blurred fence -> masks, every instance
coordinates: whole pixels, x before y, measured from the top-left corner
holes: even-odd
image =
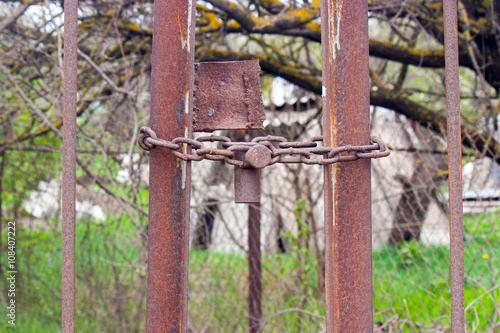
[[[373,256],[374,322],[375,331],[450,332],[448,185],[446,145],[445,136],[383,109],[375,109],[372,113],[372,133],[380,136],[392,148],[391,157],[372,161]],[[308,332],[324,330],[324,252],[322,178],[322,167],[298,165],[287,166],[277,165],[263,169],[263,197],[261,202],[263,265],[263,317],[264,331],[299,331]],[[243,330],[247,315],[247,275],[245,257],[247,250],[247,206],[232,204],[232,171],[218,165],[193,168],[193,198],[192,231],[198,247],[209,251],[194,251],[190,266],[190,293],[204,296],[191,298],[191,322],[195,331],[231,331],[236,328]],[[500,312],[499,268],[500,220],[498,213],[500,186],[500,167],[486,153],[465,147],[463,160],[465,239],[464,255],[466,275],[465,299],[468,331],[497,332]],[[320,125],[314,120],[308,122],[305,137],[320,134]],[[287,113],[280,113],[280,121],[287,123]],[[207,268],[199,275],[200,266]],[[201,238],[206,242],[200,247]]]
[[[372,133],[380,136],[392,149],[390,157],[372,161],[374,331],[379,332],[450,332],[449,253],[446,147],[445,136],[378,107],[372,111]],[[78,190],[77,263],[77,331],[94,332],[140,332],[144,326],[146,279],[148,155],[141,152],[128,161],[126,155],[114,155],[107,161],[98,155],[80,152],[81,163],[95,178],[90,177],[80,168]],[[324,285],[323,176],[321,167],[302,165],[273,165],[262,170],[261,230],[262,260],[262,332],[322,332],[325,328]],[[191,332],[248,332],[248,206],[233,203],[233,167],[220,162],[194,162],[191,219],[191,246],[189,280],[189,325]],[[465,295],[467,330],[471,332],[498,332],[500,323],[500,218],[498,213],[500,168],[488,155],[499,156],[465,146],[463,160],[465,240]],[[21,274],[20,310],[20,329],[25,332],[57,331],[59,325],[60,237],[58,213],[59,189],[57,171],[21,202],[13,202],[11,195],[3,195],[4,219],[17,219],[21,230],[18,253]],[[321,134],[320,113],[313,109],[305,112],[279,112],[268,114],[269,132],[298,140]],[[42,157],[58,159],[59,152],[5,150],[3,158],[6,167],[3,176],[4,186],[23,180],[16,175],[28,174],[31,161]],[[46,162],[33,172],[54,172]]]

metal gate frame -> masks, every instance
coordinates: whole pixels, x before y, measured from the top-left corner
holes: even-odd
[[[373,332],[370,172],[369,159],[324,166],[326,293],[326,332]],[[153,149],[150,154],[150,200],[146,324],[146,332],[187,332],[190,185],[191,175],[190,162],[179,160],[165,150]],[[343,144],[363,145],[369,142],[369,125],[370,115],[368,59],[368,9],[366,0],[321,0],[321,15],[323,24],[322,51],[325,143],[331,147]],[[154,29],[151,86],[151,128],[163,138],[170,139],[178,136],[190,138],[192,133],[193,78],[194,62],[195,0],[154,0]],[[443,0],[445,44],[447,128],[449,161],[450,213],[451,318],[452,332],[465,332],[464,313],[463,223],[462,208],[460,106],[458,69],[457,0]],[[76,170],[77,20],[78,0],[65,0],[64,5],[64,77],[63,178],[62,305],[62,333],[75,332],[75,230]],[[186,154],[190,147],[184,145]]]

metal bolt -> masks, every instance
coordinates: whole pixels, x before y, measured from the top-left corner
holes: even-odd
[[[245,155],[245,161],[249,163],[253,168],[260,169],[266,167],[270,162],[272,157],[270,149],[263,145],[257,144],[248,150]]]

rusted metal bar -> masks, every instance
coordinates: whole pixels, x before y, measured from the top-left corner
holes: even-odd
[[[248,237],[248,247],[249,285],[249,329],[250,333],[257,333],[261,332],[262,318],[262,310],[261,306],[262,302],[262,289],[261,256],[260,231],[261,227],[260,210],[260,203],[249,204]]]
[[[260,240],[261,234],[261,216],[260,193],[260,174],[259,177],[259,193],[258,202],[249,205],[248,232],[248,256],[249,278],[249,333],[257,333],[261,332],[262,326],[262,283],[261,260],[261,244]],[[251,139],[253,139],[258,136],[258,131],[254,130],[249,131]]]
[[[256,203],[260,202],[261,191],[260,180],[260,170],[253,168],[241,168],[235,165],[234,170],[234,179],[235,199],[235,203]],[[245,153],[242,151],[235,151],[235,160],[239,160],[243,161]]]
[[[146,321],[146,332],[187,332],[189,229],[190,186],[191,167],[189,161],[179,160],[166,149],[156,148],[150,151],[150,185],[148,239],[148,263]],[[174,1],[162,0],[154,0],[154,19],[151,88],[151,127],[159,136],[171,139],[177,137],[191,137],[193,96],[194,62],[195,0]],[[188,145],[182,144],[184,153],[189,153]]]
[[[370,160],[359,160],[347,163],[341,163],[325,166],[324,175],[325,199],[326,323],[328,332],[369,332],[373,331],[371,227],[371,203]],[[368,51],[368,4],[366,0],[323,0],[321,4],[323,88],[324,106],[324,138],[326,146],[338,146],[342,144],[362,145],[370,143],[369,124],[370,117]]]
[[[64,49],[63,78],[63,146],[62,163],[63,167],[62,182],[62,303],[62,333],[75,333],[75,229],[76,207],[76,141],[77,77],[77,60],[78,0],[65,0],[64,5]]]
[[[465,332],[464,303],[464,286],[463,219],[462,186],[462,164],[461,141],[459,73],[457,18],[457,0],[443,0],[444,31],[445,41],[445,70],[447,121],[447,134],[449,181],[450,236],[450,263],[451,297],[451,331],[455,333]]]
[[[234,168],[234,183],[235,203],[260,203],[261,194],[260,175],[260,170],[255,168],[241,168],[235,165]],[[245,151],[234,151],[234,160],[240,161],[244,161],[246,153]],[[246,131],[239,128],[236,132],[236,138],[239,142],[244,140]]]

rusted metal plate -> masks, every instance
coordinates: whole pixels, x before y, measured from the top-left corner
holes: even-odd
[[[262,129],[265,117],[261,91],[260,68],[258,60],[251,60],[247,61],[219,62],[207,62],[195,64],[195,83],[193,125],[193,132],[211,132],[216,130],[233,129]]]
[[[235,166],[234,169],[234,179],[235,199],[235,203],[259,203],[261,195],[260,176],[260,170],[253,168],[242,168]],[[245,153],[241,151],[235,151],[235,159],[240,160],[244,160]]]
[[[260,179],[260,170],[253,168],[242,168],[235,166],[234,169],[234,181],[235,203],[260,203],[261,192]],[[234,156],[234,160],[245,161],[245,151],[240,150],[236,150]],[[236,139],[244,141],[245,133],[247,131],[241,130],[236,130]]]

